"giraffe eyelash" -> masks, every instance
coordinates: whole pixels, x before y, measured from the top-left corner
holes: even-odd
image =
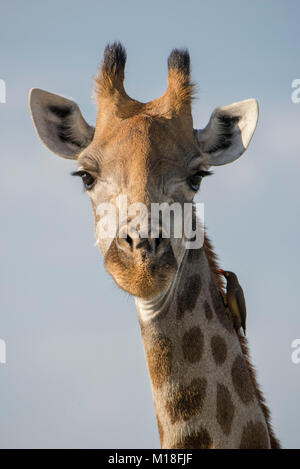
[[[71,175],[74,176],[78,176],[82,178],[84,189],[88,191],[92,189],[94,186],[96,182],[96,178],[87,171],[83,170],[77,170],[79,171],[72,172]]]
[[[212,171],[204,170],[200,170],[198,171],[194,174],[195,176],[198,175],[202,177],[210,176],[214,174]]]

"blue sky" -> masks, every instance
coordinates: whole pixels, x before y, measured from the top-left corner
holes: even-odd
[[[1,159],[0,187],[1,227],[0,337],[7,343],[7,365],[0,365],[0,447],[159,447],[149,380],[133,300],[118,289],[105,271],[100,254],[94,246],[92,210],[79,182],[68,176],[76,164],[53,156],[38,140],[29,115],[27,99],[30,87],[38,87],[73,98],[78,102],[87,121],[94,124],[97,111],[91,97],[94,76],[108,42],[118,39],[127,47],[126,90],[135,98],[146,101],[162,95],[166,87],[168,55],[173,47],[188,47],[191,55],[193,80],[198,84],[198,98],[194,104],[194,126],[204,127],[215,107],[251,97],[257,98],[260,105],[259,125],[249,149],[241,159],[231,165],[216,168],[215,175],[204,183],[199,200],[204,201],[207,228],[223,266],[238,273],[246,295],[248,310],[248,336],[259,379],[272,411],[274,427],[284,446],[299,448],[300,390],[300,366],[291,362],[291,342],[300,336],[300,319],[298,301],[299,256],[300,144],[299,140],[300,106],[291,102],[291,82],[300,76],[299,53],[299,26],[300,4],[298,0],[206,1],[66,1],[39,2],[30,0],[1,3],[0,78],[7,83],[7,103],[0,105],[1,139],[0,143]]]

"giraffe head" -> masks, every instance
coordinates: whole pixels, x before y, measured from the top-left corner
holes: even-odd
[[[173,50],[168,60],[168,88],[162,97],[147,103],[138,102],[127,95],[123,86],[126,52],[118,42],[106,48],[102,65],[95,79],[96,85],[95,95],[98,108],[98,114],[95,128],[86,123],[77,104],[69,99],[38,89],[32,89],[30,96],[30,105],[33,119],[38,135],[50,150],[62,157],[77,160],[79,169],[74,174],[81,176],[87,193],[92,202],[95,220],[97,242],[104,256],[106,268],[121,288],[138,297],[149,298],[166,288],[174,276],[185,236],[174,236],[174,230],[164,237],[164,222],[159,215],[155,218],[151,209],[154,204],[176,205],[180,207],[192,202],[202,179],[207,173],[210,166],[227,164],[238,158],[247,148],[255,129],[258,116],[257,102],[252,99],[219,108],[214,111],[208,124],[203,130],[194,130],[193,125],[191,107],[193,88],[190,78],[190,60],[187,50]]]

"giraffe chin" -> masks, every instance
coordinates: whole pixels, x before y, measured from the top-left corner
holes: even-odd
[[[118,286],[133,296],[146,299],[152,298],[167,288],[173,279],[176,273],[178,265],[171,246],[160,258],[143,258],[139,255],[130,257],[125,253],[117,248],[116,244],[112,243],[104,258],[105,267],[108,272],[114,279]]]

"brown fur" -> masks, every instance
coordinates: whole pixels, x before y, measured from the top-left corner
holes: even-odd
[[[275,436],[272,426],[270,416],[270,410],[266,404],[265,399],[256,379],[256,373],[255,369],[252,364],[250,359],[248,345],[247,340],[243,335],[238,334],[238,336],[242,351],[244,357],[246,361],[246,365],[255,391],[255,394],[266,420],[267,425],[272,449],[280,449],[281,446],[279,440]],[[205,252],[218,289],[225,298],[224,282],[223,275],[219,273],[219,267],[217,261],[217,257],[213,250],[212,245],[206,235],[204,245]]]
[[[109,104],[111,109],[111,113],[121,118],[127,118],[139,114],[143,114],[156,117],[161,116],[168,119],[179,117],[190,114],[190,104],[194,94],[194,86],[190,79],[189,57],[188,52],[174,49],[169,58],[168,88],[162,97],[147,103],[142,103],[129,97],[124,88],[124,70],[126,59],[126,51],[120,43],[115,43],[106,47],[102,64],[98,73],[95,78],[95,95],[96,99],[99,103],[101,114],[107,113],[107,110],[101,110],[105,100],[109,100]]]
[[[182,386],[177,392],[174,392],[174,396],[172,401],[168,401],[166,405],[166,409],[169,415],[171,423],[173,424],[179,421],[184,421],[189,420],[192,416],[201,414],[207,387],[207,382],[205,378],[201,379],[193,379],[189,386]]]
[[[268,436],[264,427],[261,422],[254,423],[250,422],[244,427],[240,445],[240,449],[266,449],[269,447],[268,440]]]
[[[192,311],[196,304],[197,299],[201,291],[202,284],[201,283],[201,278],[199,274],[195,274],[186,278],[186,284],[182,291],[178,296],[177,309],[177,319],[182,319],[186,311]]]
[[[130,292],[134,296],[147,298],[156,295],[161,291],[162,285],[168,284],[176,271],[177,263],[172,252],[171,246],[164,254],[158,263],[151,263],[151,261],[137,256],[132,262],[116,245],[115,240],[105,256],[105,265],[106,269],[113,277],[118,285],[123,289]]]
[[[190,363],[194,363],[200,361],[203,352],[204,344],[204,336],[201,330],[198,326],[196,326],[184,333],[182,341],[182,349],[184,358],[190,362]]]
[[[160,389],[169,377],[171,375],[172,367],[172,346],[171,341],[166,337],[160,336],[152,340],[154,344],[151,348],[146,351],[149,370],[152,382],[154,387]]]
[[[212,354],[217,365],[221,365],[226,361],[227,355],[227,346],[225,341],[221,336],[217,335],[212,337],[211,342],[211,346]]]
[[[280,442],[275,436],[272,426],[270,416],[270,411],[267,405],[263,394],[258,384],[256,377],[256,373],[255,369],[252,364],[249,353],[247,340],[244,336],[238,335],[241,347],[246,363],[249,373],[255,392],[257,398],[266,420],[267,425],[272,449],[280,449],[281,447]]]
[[[229,435],[231,430],[232,423],[234,416],[235,410],[230,393],[226,386],[222,384],[218,384],[217,389],[217,412],[216,416],[217,420],[225,435]]]
[[[205,315],[208,321],[211,321],[213,317],[213,313],[211,308],[207,300],[205,300],[204,303],[204,307]]]
[[[225,285],[224,283],[224,279],[223,275],[219,272],[218,259],[213,249],[212,243],[211,242],[205,232],[204,242],[203,246],[205,253],[207,259],[216,284],[218,290],[223,294],[224,294]]]
[[[249,386],[250,376],[244,359],[242,355],[238,355],[234,361],[232,366],[231,375],[234,388],[237,394],[244,404],[246,405],[253,401],[254,397],[251,386]]]
[[[172,445],[170,449],[213,449],[213,443],[209,434],[207,430],[203,428],[198,430],[197,433],[194,433],[190,435],[185,436],[182,440],[177,442],[176,444]]]

